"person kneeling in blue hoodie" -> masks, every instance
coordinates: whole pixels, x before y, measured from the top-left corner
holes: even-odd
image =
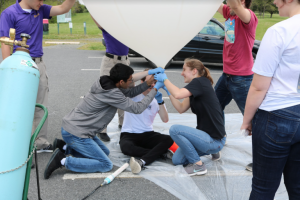
[[[67,169],[75,172],[90,173],[99,172],[103,173],[112,170],[113,165],[108,157],[109,153],[108,149],[100,139],[95,135],[105,129],[116,114],[117,108],[135,114],[141,114],[149,105],[157,94],[157,91],[165,85],[161,83],[156,83],[152,90],[139,102],[133,102],[130,98],[134,97],[149,89],[154,81],[154,77],[135,87],[131,88],[132,83],[145,77],[151,75],[158,73],[163,73],[164,69],[160,68],[138,73],[133,75],[134,72],[132,68],[123,64],[116,64],[110,71],[110,76],[101,76],[92,86],[90,90],[82,101],[68,114],[63,118],[61,131],[64,141],[60,140],[55,141],[56,150],[53,153],[44,171],[44,178],[48,179],[54,170],[64,166]],[[70,154],[73,156],[65,157]]]

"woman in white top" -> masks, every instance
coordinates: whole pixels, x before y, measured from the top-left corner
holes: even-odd
[[[289,199],[300,199],[300,94],[300,0],[275,0],[274,4],[278,7],[280,16],[285,16],[290,18],[269,28],[263,38],[253,69],[255,74],[248,94],[243,122],[241,129],[246,129],[253,133],[253,173],[252,190],[250,199],[261,200],[273,200],[281,180],[282,172],[284,175],[284,181],[289,195]]]

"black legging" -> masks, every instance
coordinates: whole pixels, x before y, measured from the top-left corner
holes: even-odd
[[[164,135],[153,131],[152,132],[138,133],[140,134],[134,133],[121,133],[120,140],[120,147],[122,152],[126,155],[135,157],[139,157],[146,162],[146,165],[148,165],[155,161],[158,158],[163,154],[167,152],[168,148],[172,146],[173,142],[172,138],[168,135]]]

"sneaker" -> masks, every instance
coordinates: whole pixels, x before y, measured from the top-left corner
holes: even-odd
[[[59,148],[61,152],[65,153],[65,150],[63,148],[66,144],[66,142],[62,140],[55,138],[55,140],[53,142],[53,149],[56,150],[54,149]]]
[[[217,161],[220,160],[221,156],[221,152],[219,152],[215,154],[211,154],[212,158],[213,161]]]
[[[254,163],[251,163],[246,166],[246,170],[250,171],[251,172],[252,172],[253,164]]]
[[[203,175],[207,173],[207,170],[204,163],[201,165],[193,164],[189,164],[185,167],[184,168],[186,172],[187,172],[189,176],[199,175]]]
[[[99,133],[100,139],[105,142],[109,142],[110,140],[109,135],[108,137],[107,133]]]
[[[130,167],[133,174],[137,174],[140,173],[143,168],[144,170],[143,162],[140,160],[133,157],[131,157],[130,162]]]
[[[54,171],[59,168],[63,166],[61,163],[61,160],[67,157],[58,149],[56,149],[53,153],[45,169],[44,173],[44,177],[45,179],[49,179],[49,178],[53,171]]]
[[[166,154],[166,158],[170,159],[171,161],[174,154],[173,151],[172,151],[168,149],[168,152]]]
[[[53,152],[53,147],[50,143],[47,147],[40,149],[37,150],[37,153],[41,153],[46,152],[50,153]]]

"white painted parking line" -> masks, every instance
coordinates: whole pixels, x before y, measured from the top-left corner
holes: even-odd
[[[94,57],[90,56],[87,58],[92,59],[101,59],[105,56],[99,57]],[[129,59],[144,59],[145,61],[145,58],[141,57],[129,57]]]
[[[98,69],[80,69],[83,71],[100,71],[99,67]]]
[[[63,176],[63,180],[67,180],[84,179],[100,179],[105,178],[112,174],[113,173],[96,173],[80,174],[76,174],[68,173]],[[243,177],[248,176],[252,176],[252,173],[245,170],[239,170],[235,171],[226,172],[222,171],[210,171],[204,176],[228,176],[230,177],[235,176],[239,176]],[[128,172],[124,172],[117,176],[119,178],[142,178],[142,176],[133,174],[134,173]],[[151,173],[151,176],[156,177],[170,177],[174,176],[173,173],[155,172]],[[170,167],[172,167],[171,164]]]
[[[101,69],[97,68],[99,69],[80,69],[83,71],[98,71]],[[165,73],[181,73],[181,71],[170,71],[166,70]],[[209,74],[213,74],[217,75],[222,74],[222,72],[218,73],[211,73]],[[136,72],[141,72],[145,70],[143,70],[133,70]]]
[[[92,173],[88,174],[66,174],[63,176],[63,180],[67,180],[84,179],[94,179],[105,178],[112,174],[113,173]],[[133,173],[129,172],[124,172],[117,176],[120,178],[142,178],[142,177],[138,175],[134,175]]]

